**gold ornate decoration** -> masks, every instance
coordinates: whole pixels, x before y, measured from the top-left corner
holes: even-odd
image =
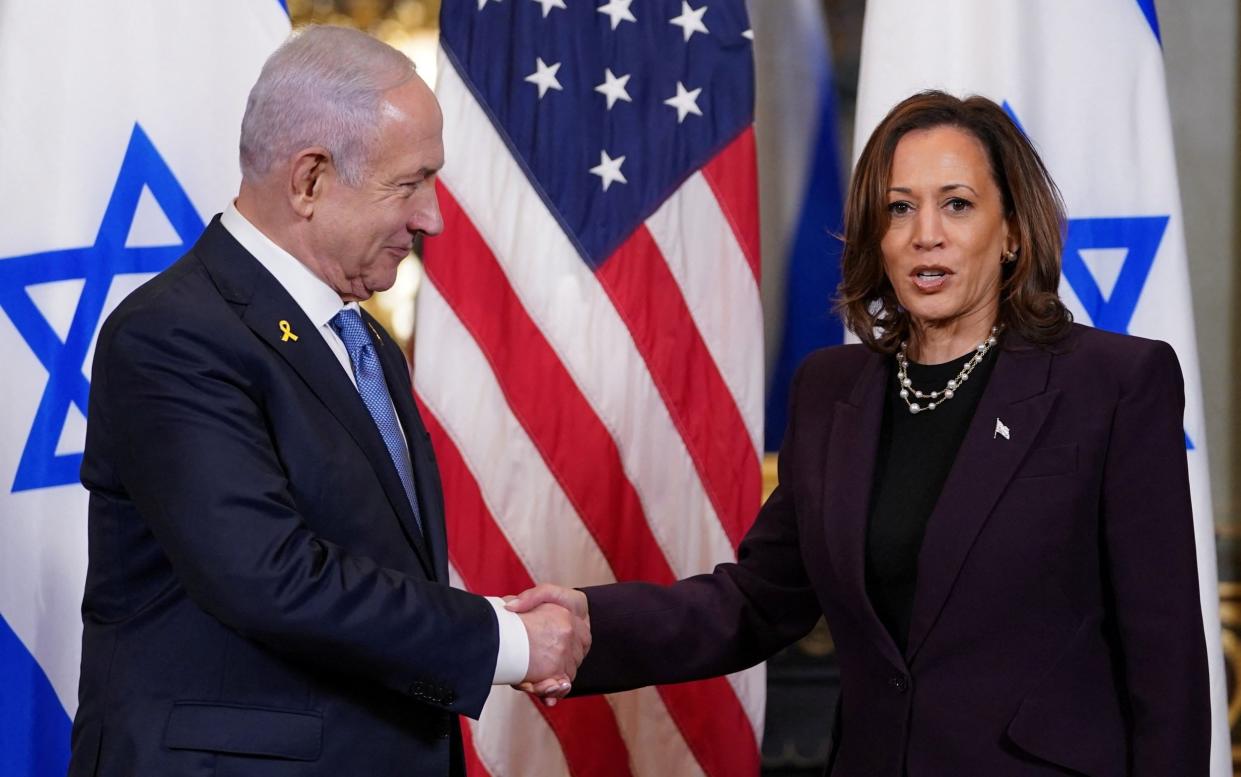
[[[1232,742],[1232,754],[1234,775],[1241,774],[1241,745],[1238,741],[1238,722],[1241,717],[1241,694],[1238,687],[1238,680],[1241,675],[1241,582],[1219,582],[1221,638],[1225,667],[1225,680],[1228,697],[1228,719]]]
[[[766,500],[774,490],[778,482],[777,454],[771,453],[768,453],[763,456],[761,468],[762,474],[762,499],[765,503]]]
[[[355,27],[386,39],[385,33],[400,29],[408,30],[434,28],[439,16],[440,0],[288,0],[289,13],[294,27],[310,24],[331,24]]]

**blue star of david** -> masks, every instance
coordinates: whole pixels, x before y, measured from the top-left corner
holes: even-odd
[[[1066,238],[1062,253],[1062,275],[1075,293],[1095,327],[1126,334],[1153,264],[1169,220],[1167,215],[1114,217],[1069,219]],[[1097,281],[1084,261],[1081,251],[1093,249],[1122,249],[1126,251],[1123,264],[1110,294],[1105,297]],[[1006,100],[1001,106],[1022,132],[1026,132],[1011,105]],[[1193,449],[1194,445],[1186,432],[1185,439],[1187,449]]]
[[[1095,326],[1112,331],[1126,333],[1153,263],[1168,222],[1169,216],[1148,216],[1144,217],[1123,217],[1070,219],[1062,256],[1062,272]],[[1127,250],[1124,262],[1110,295],[1105,297],[1082,257],[1081,250],[1117,248]]]
[[[1169,220],[1168,216],[1069,219],[1062,257],[1062,274],[1084,307],[1095,327],[1126,334]],[[1124,262],[1110,295],[1105,297],[1082,257],[1081,250],[1117,248],[1127,250]],[[1188,451],[1195,448],[1186,431],[1185,441]]]
[[[204,229],[203,221],[176,178],[141,127],[136,123],[93,246],[0,258],[0,305],[49,375],[11,487],[13,492],[77,483],[82,454],[55,452],[72,404],[86,415],[89,383],[83,372],[85,358],[100,320],[111,281],[119,274],[159,272],[181,256]],[[66,338],[62,341],[34,303],[26,288],[34,285],[82,278],[84,285]],[[144,186],[153,196],[181,240],[178,244],[153,247],[126,247],[126,242]]]

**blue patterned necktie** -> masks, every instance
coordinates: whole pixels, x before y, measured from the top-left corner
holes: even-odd
[[[419,530],[422,528],[409,457],[374,344],[359,313],[355,309],[345,308],[332,318],[331,324],[345,345],[351,362],[358,391],[380,434],[394,464],[412,508]]]

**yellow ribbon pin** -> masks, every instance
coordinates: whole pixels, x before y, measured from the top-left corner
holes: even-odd
[[[282,334],[281,342],[291,340],[296,342],[298,340],[298,336],[292,332],[289,322],[286,320],[281,320],[279,323],[279,327]]]

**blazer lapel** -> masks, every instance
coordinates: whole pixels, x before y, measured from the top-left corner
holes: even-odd
[[[404,400],[398,400],[398,411],[403,423],[408,423],[411,457],[414,461],[414,473],[424,524],[424,528],[436,574],[435,579],[446,584],[449,580],[446,522],[440,479],[429,435],[425,430],[413,400],[411,388],[404,393]]]
[[[225,298],[242,306],[241,318],[259,338],[263,339],[302,379],[354,439],[375,471],[394,510],[400,518],[406,535],[428,575],[435,574],[423,539],[418,532],[408,531],[413,521],[412,511],[389,453],[356,388],[343,371],[335,355],[317,332],[317,328],[273,276],[220,226],[216,217],[201,239],[205,249],[198,253]],[[292,335],[286,336],[283,321]]]
[[[412,385],[406,364],[394,355],[392,348],[379,347],[381,362],[397,414],[403,427],[411,459],[424,536],[435,572],[434,579],[444,582],[448,581],[446,532],[441,487],[429,435],[422,422],[413,398]],[[367,321],[372,322],[368,314]]]
[[[973,417],[928,524],[919,557],[917,583],[906,655],[911,663],[944,606],[972,544],[1042,428],[1059,392],[1046,390],[1052,354],[1009,333]],[[999,424],[1006,426],[1008,437],[999,434]]]
[[[860,372],[849,400],[836,402],[828,445],[823,483],[823,513],[826,521],[825,534],[830,558],[846,590],[844,600],[852,604],[857,620],[866,630],[869,637],[895,666],[904,665],[897,646],[875,613],[866,590],[865,575],[865,543],[875,464],[883,414],[885,383],[889,376],[885,357],[873,353]]]

